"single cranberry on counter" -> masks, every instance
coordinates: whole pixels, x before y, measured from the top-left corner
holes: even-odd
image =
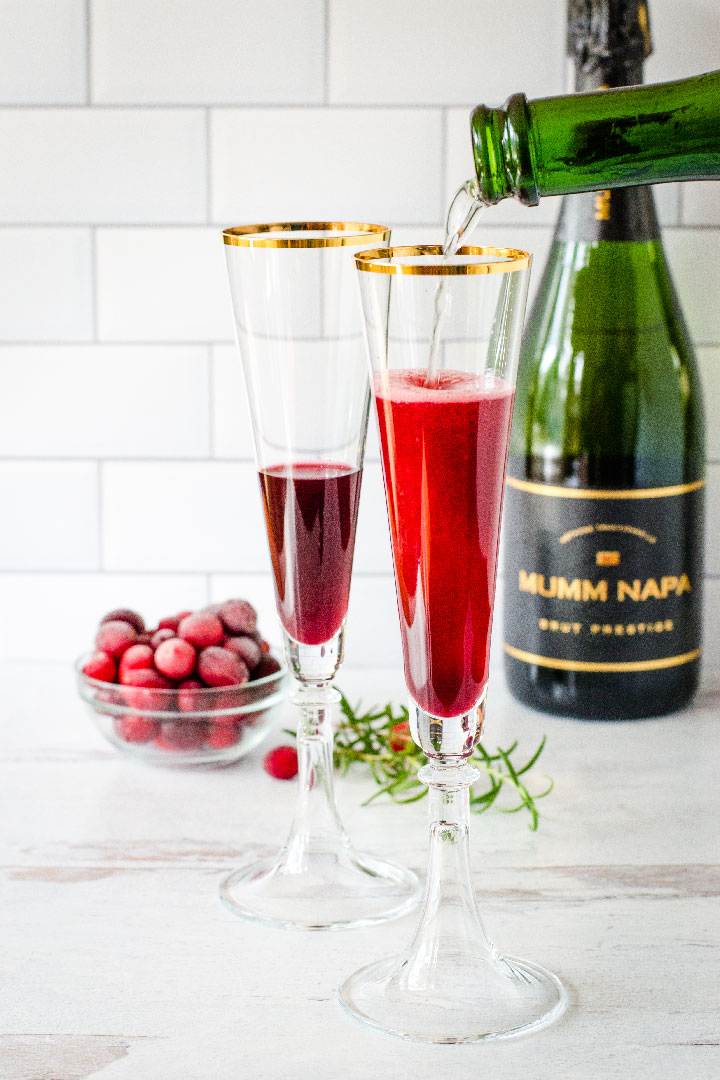
[[[203,649],[200,653],[198,658],[197,669],[200,679],[209,686],[215,687],[239,685],[249,681],[249,672],[247,666],[235,653],[220,647],[214,646]]]
[[[263,765],[266,772],[275,779],[289,780],[295,777],[298,771],[298,760],[296,748],[288,745],[274,747],[264,758]]]
[[[207,743],[208,747],[219,750],[228,748],[234,745],[238,742],[240,736],[240,732],[236,721],[229,719],[218,719],[210,724],[209,732],[207,738]]]
[[[100,625],[112,621],[122,621],[127,623],[133,627],[139,635],[145,631],[145,624],[141,615],[131,609],[124,609],[115,609],[103,616],[100,621]]]
[[[413,741],[410,732],[410,727],[408,721],[402,721],[392,726],[388,742],[390,749],[396,752],[401,752],[413,747]]]
[[[116,675],[116,665],[114,659],[107,653],[103,651],[97,651],[91,655],[82,668],[82,672],[88,677],[101,681],[110,682],[114,682]]]
[[[253,679],[256,680],[267,677],[276,673],[281,670],[281,666],[277,659],[270,655],[264,655],[255,669],[253,673]]]
[[[163,723],[160,735],[157,737],[155,745],[162,749],[176,751],[200,749],[205,745],[207,729],[205,722],[191,721],[168,721]]]
[[[126,650],[121,657],[119,667],[119,682],[125,683],[124,675],[127,671],[134,670],[153,669],[154,665],[154,655],[153,650],[148,644],[135,644]]]
[[[209,612],[187,615],[179,624],[178,631],[179,636],[197,648],[202,649],[212,646],[217,646],[221,644],[225,636],[222,624],[217,616]]]
[[[112,657],[119,658],[131,646],[137,642],[138,634],[134,627],[127,622],[120,620],[111,620],[101,624],[98,630],[95,641],[96,648],[107,653]]]
[[[218,612],[219,617],[227,631],[233,635],[246,634],[251,634],[256,630],[257,622],[257,613],[255,609],[249,602],[239,599],[231,599],[221,605]]]
[[[178,637],[174,637],[160,643],[155,652],[154,657],[155,667],[164,675],[175,680],[182,680],[190,677],[195,669],[196,659],[196,651],[189,642]]]
[[[115,728],[118,735],[125,741],[131,743],[145,743],[156,737],[160,731],[160,724],[153,720],[141,716],[129,715],[116,721]]]
[[[241,635],[227,638],[223,647],[239,656],[244,662],[251,672],[255,669],[262,659],[262,652],[259,644],[254,638],[246,635]]]

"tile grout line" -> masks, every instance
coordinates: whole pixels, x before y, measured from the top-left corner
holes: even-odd
[[[207,376],[208,410],[207,414],[208,426],[208,452],[210,460],[215,460],[216,444],[215,415],[214,409],[215,401],[215,358],[213,346],[208,343],[206,352],[207,364]]]
[[[92,0],[86,0],[85,5],[85,50],[86,72],[86,102],[87,106],[92,106]]]
[[[448,162],[447,158],[448,144],[448,134],[449,117],[448,108],[442,107],[441,113],[440,151],[441,159],[440,171],[441,189],[441,221],[444,227],[447,220],[447,213],[448,207],[445,205],[448,198]]]
[[[90,259],[91,281],[91,304],[92,340],[87,344],[96,345],[100,342],[99,329],[99,286],[98,263],[98,227],[93,225],[90,229]]]
[[[211,173],[212,169],[211,164],[211,110],[208,106],[204,111],[205,129],[205,150],[206,160],[205,164],[206,204],[206,224],[212,224],[212,194]]]
[[[324,0],[323,23],[324,53],[323,51],[323,102],[325,106],[329,106],[329,86],[330,80],[329,76],[330,60],[330,4],[329,0]]]
[[[293,101],[280,100],[275,102],[221,101],[201,101],[174,101],[104,102],[93,103],[98,110],[119,111],[125,110],[138,112],[146,110],[187,111],[207,108],[242,111],[264,111],[281,109],[294,110],[345,110],[376,112],[421,111],[431,112],[440,108],[472,110],[473,105],[461,102],[442,102],[434,101],[425,103],[405,102],[370,103],[359,101],[343,102]],[[55,111],[87,111],[88,106],[84,103],[60,103],[46,102],[41,104],[16,102],[9,104],[0,104],[0,112]]]
[[[127,576],[148,578],[159,577],[194,577],[200,580],[210,579],[216,576],[260,577],[272,580],[272,569],[230,567],[201,570],[189,567],[170,569],[163,567],[103,567],[99,569],[61,566],[55,567],[0,567],[0,581],[20,576],[61,577],[86,577],[90,576],[109,577]],[[353,579],[376,580],[394,582],[394,574],[391,564],[387,570],[353,570]],[[705,572],[702,577],[704,582],[720,582],[720,573]]]
[[[104,531],[103,508],[103,492],[104,470],[102,460],[96,460],[96,489],[97,511],[97,549],[98,572],[105,573],[104,562]]]

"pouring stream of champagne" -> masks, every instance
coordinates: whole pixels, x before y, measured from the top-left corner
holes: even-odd
[[[452,257],[475,228],[485,206],[479,195],[477,180],[469,180],[458,189],[449,207],[446,223],[446,232],[442,257],[446,260]],[[425,385],[429,387],[437,386],[440,354],[440,341],[443,322],[449,312],[451,303],[451,291],[447,288],[445,278],[441,278],[435,292],[433,320],[429,358]]]

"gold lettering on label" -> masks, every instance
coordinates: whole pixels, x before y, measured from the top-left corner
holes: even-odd
[[[637,578],[633,583],[620,580],[617,583],[617,599],[621,602],[625,600],[626,596],[635,601],[640,601],[641,583]]]
[[[608,582],[605,580],[598,581],[595,585],[589,580],[583,580],[582,597],[584,601],[593,601],[606,602],[608,598]]]
[[[655,579],[649,577],[642,589],[640,598],[642,602],[649,599],[661,599],[663,598],[658,584]]]
[[[611,191],[608,189],[597,192],[594,200],[595,206],[595,219],[599,221],[606,221],[610,219],[611,199]]]
[[[551,575],[547,581],[545,575],[520,569],[518,580],[519,591],[548,599],[567,600],[577,602],[608,602],[609,584],[607,579],[592,580]],[[620,602],[627,600],[642,602],[650,600],[665,600],[672,596],[679,597],[692,591],[692,585],[688,575],[684,573],[679,576],[667,575],[657,578],[625,580],[619,578],[615,584],[616,599]],[[620,553],[606,552],[597,554],[614,555]]]
[[[557,579],[557,599],[563,599],[581,601],[581,583],[580,579],[573,579],[570,583],[564,576]]]
[[[616,550],[612,551],[596,551],[596,565],[600,567],[608,567],[620,565],[621,559],[621,553]]]

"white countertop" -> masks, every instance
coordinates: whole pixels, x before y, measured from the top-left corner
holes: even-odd
[[[720,783],[720,698],[705,695],[691,711],[664,719],[627,724],[573,722],[532,713],[512,702],[497,681],[490,694],[486,745],[518,736],[529,751],[543,732],[549,741],[540,765],[555,778],[556,791],[541,803],[541,828],[532,834],[522,816],[491,813],[473,820],[472,846],[476,888],[488,928],[499,947],[550,966],[572,990],[572,1008],[558,1025],[531,1038],[473,1047],[429,1047],[405,1043],[363,1028],[340,1010],[334,990],[357,966],[398,948],[412,932],[414,916],[376,929],[330,934],[306,934],[258,928],[234,918],[218,900],[218,884],[249,844],[283,840],[297,788],[268,778],[260,767],[262,747],[232,769],[202,771],[157,770],[126,759],[100,739],[76,696],[68,666],[7,664],[1,667],[0,805],[3,847],[0,896],[3,962],[0,983],[0,1080],[231,1080],[421,1080],[432,1077],[550,1080],[632,1080],[654,1076],[698,1080],[720,1075]],[[339,804],[356,845],[425,870],[426,806],[361,805],[369,782],[352,776],[338,781]],[[371,703],[403,697],[400,672],[345,670],[339,683],[349,696]]]

